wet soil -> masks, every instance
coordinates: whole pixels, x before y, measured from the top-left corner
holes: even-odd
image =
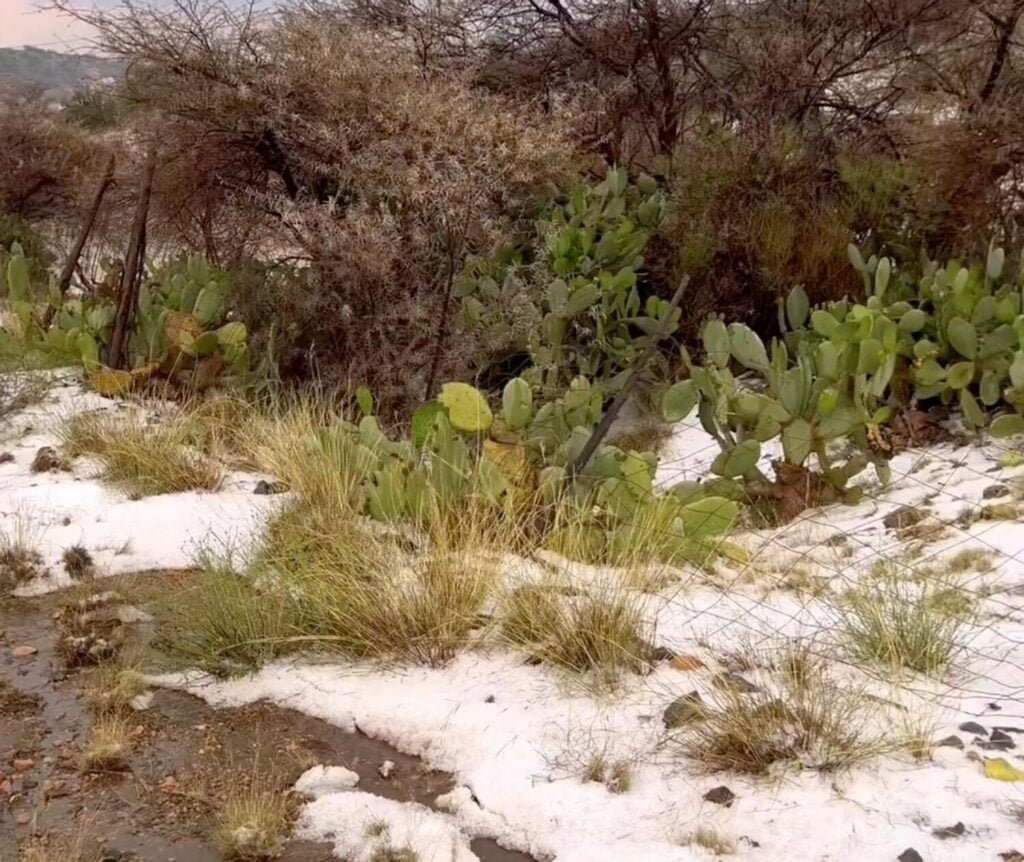
[[[96,668],[68,668],[60,649],[59,598],[0,600],[0,862],[16,862],[30,845],[49,847],[53,858],[68,862],[219,862],[224,858],[209,839],[218,802],[231,789],[256,783],[286,792],[303,770],[319,763],[344,766],[360,774],[358,789],[400,801],[414,801],[432,807],[437,796],[450,790],[454,784],[450,775],[426,769],[422,762],[362,733],[349,733],[324,721],[262,702],[238,709],[214,710],[197,697],[171,690],[154,690],[148,707],[128,714],[130,753],[125,768],[103,771],[86,770],[82,757],[95,719],[85,695],[95,681]],[[277,858],[286,862],[318,862],[334,859],[330,846],[292,840]],[[471,847],[482,862],[532,862],[528,855],[503,849],[490,840],[475,840]],[[387,780],[377,773],[386,759],[396,764]]]

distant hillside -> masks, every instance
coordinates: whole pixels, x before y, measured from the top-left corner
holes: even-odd
[[[63,101],[82,85],[120,77],[124,68],[120,62],[86,54],[71,54],[34,48],[0,48],[0,90],[9,89],[20,91],[41,90],[47,98],[57,101]]]

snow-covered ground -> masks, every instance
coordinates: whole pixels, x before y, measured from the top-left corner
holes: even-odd
[[[457,788],[438,802],[439,811],[380,799],[357,789],[346,773],[323,770],[305,775],[300,787],[314,797],[303,809],[298,830],[307,837],[331,840],[340,858],[368,861],[381,840],[415,849],[421,862],[471,861],[470,839],[479,835],[556,862],[688,862],[720,858],[691,839],[698,830],[714,830],[734,848],[734,858],[779,862],[843,862],[898,859],[911,847],[927,862],[987,862],[1024,846],[1024,783],[986,778],[982,760],[995,756],[1024,769],[1024,530],[1016,520],[972,520],[963,514],[991,504],[1017,505],[1024,467],[1002,468],[996,463],[1007,447],[983,440],[972,446],[941,445],[894,458],[892,485],[868,488],[862,503],[810,511],[785,527],[731,536],[751,555],[749,565],[721,564],[713,575],[688,571],[658,594],[638,596],[657,630],[656,644],[698,660],[682,670],[663,662],[651,675],[632,677],[614,695],[598,696],[573,687],[559,674],[498,650],[470,652],[440,670],[284,660],[246,678],[223,682],[195,675],[165,677],[161,683],[186,688],[219,707],[264,699],[372,735],[455,775]],[[794,640],[810,641],[827,657],[841,685],[867,687],[879,702],[874,725],[894,729],[900,721],[928,724],[934,741],[956,733],[965,748],[937,747],[930,760],[916,761],[907,752],[891,751],[847,771],[829,774],[794,767],[767,778],[703,773],[683,755],[661,719],[667,704],[693,690],[714,702],[714,678],[737,651],[766,659]],[[0,446],[16,459],[0,467],[0,512],[5,522],[29,512],[52,574],[29,589],[49,589],[63,583],[58,560],[67,545],[82,542],[94,554],[102,574],[185,566],[196,546],[214,540],[244,546],[256,537],[273,499],[252,495],[255,477],[233,476],[219,492],[169,495],[132,501],[92,479],[87,471],[32,475],[28,466],[39,446],[52,444],[55,419],[74,410],[119,407],[68,385],[55,389],[47,402],[17,417]],[[978,617],[960,633],[963,649],[943,680],[908,677],[895,685],[855,665],[842,651],[835,595],[876,573],[879,562],[952,579],[977,600]],[[658,471],[661,483],[702,478],[717,449],[698,425],[679,425]],[[580,776],[594,757],[631,764],[633,781],[620,793]],[[957,729],[966,721],[1007,730],[1016,747],[1000,752],[981,750],[972,732]],[[566,580],[596,584],[615,573],[564,564]],[[889,517],[906,505],[927,514],[925,521],[902,529]],[[951,573],[949,562],[964,551],[985,551],[965,572]],[[736,795],[730,806],[704,800],[706,792],[724,784]],[[772,671],[757,665],[743,675],[754,684],[766,684]],[[830,598],[806,587],[827,583]]]
[[[118,411],[131,409],[128,405],[83,390],[77,372],[54,372],[54,384],[44,400],[0,422],[0,452],[14,457],[0,466],[0,530],[25,536],[43,557],[46,576],[18,591],[23,594],[44,592],[71,584],[60,560],[66,549],[79,544],[90,553],[100,574],[110,575],[187,568],[202,547],[245,547],[258,535],[267,514],[277,503],[274,497],[252,494],[259,477],[245,474],[229,474],[218,492],[189,492],[136,499],[99,481],[99,467],[82,458],[68,471],[33,473],[30,467],[40,447],[58,445],[55,429],[70,416],[84,411]]]

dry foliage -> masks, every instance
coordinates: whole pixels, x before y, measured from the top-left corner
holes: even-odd
[[[254,278],[240,297],[242,313],[258,336],[275,326],[281,366],[290,375],[307,375],[315,368],[331,378],[370,383],[384,408],[422,399],[431,381],[459,366],[459,347],[448,327],[453,281],[467,253],[485,251],[504,238],[531,208],[533,195],[568,172],[571,152],[563,124],[554,116],[473,87],[468,71],[445,69],[425,73],[416,60],[416,44],[369,31],[326,10],[302,6],[268,17],[217,2],[178,2],[168,11],[128,8],[84,15],[98,28],[107,51],[131,62],[123,97],[138,111],[145,111],[161,141],[162,160],[176,166],[160,180],[165,211],[190,223],[189,235],[200,239],[215,260],[229,256],[216,233],[221,228],[238,238],[231,221],[254,211],[263,232],[272,224],[274,251],[299,267]],[[198,170],[217,180],[204,184]]]

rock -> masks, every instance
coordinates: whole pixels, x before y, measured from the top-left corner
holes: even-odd
[[[898,862],[925,862],[919,852],[912,848],[908,848],[897,857]]]
[[[964,748],[964,743],[957,735],[951,735],[937,742],[935,747],[949,747],[961,750]]]
[[[715,686],[722,689],[726,689],[738,693],[747,694],[756,692],[760,690],[757,686],[752,683],[739,673],[727,672],[716,676],[712,681]]]
[[[988,732],[985,727],[976,722],[967,722],[960,724],[958,729],[963,732],[984,736],[987,736]]]
[[[706,716],[706,709],[698,691],[693,691],[676,699],[667,706],[663,714],[663,722],[666,728],[671,729],[677,728],[690,722],[703,720]]]
[[[998,853],[999,858],[1005,862],[1024,862],[1024,855],[1018,851],[1014,850]]]
[[[985,488],[982,494],[983,499],[996,499],[1007,496],[1011,493],[1010,488],[1004,484],[998,483]]]
[[[731,806],[736,797],[734,793],[726,786],[722,785],[711,789],[703,795],[704,800],[727,807]]]
[[[496,698],[493,694],[492,695],[488,695],[485,699],[484,703],[492,704],[496,702]]]
[[[0,464],[12,463],[16,460],[13,454],[9,452],[0,453]]]
[[[1015,742],[1011,736],[997,729],[992,731],[989,740],[978,743],[979,747],[985,750],[998,750],[1003,751],[1016,748]]]
[[[379,776],[384,779],[387,779],[391,777],[395,769],[395,763],[390,760],[385,760],[379,767],[377,771]]]
[[[12,761],[13,768],[18,772],[26,772],[32,769],[35,765],[35,760],[31,758],[17,758]]]
[[[37,653],[39,651],[36,647],[29,645],[19,645],[12,648],[11,653],[14,658],[22,658],[31,656]]]
[[[49,446],[45,446],[38,449],[30,466],[31,472],[36,473],[56,471],[60,469],[64,466],[64,462],[57,450]]]
[[[256,485],[253,492],[256,495],[273,495],[283,493],[287,490],[284,484],[279,482],[269,482],[265,480],[259,480]]]
[[[998,726],[993,729],[1006,733],[1024,734],[1024,728],[1012,726]]]
[[[901,506],[888,514],[883,519],[883,523],[886,528],[891,529],[901,529],[915,525],[921,522],[926,516],[926,512],[913,506]]]
[[[16,818],[16,824],[20,826],[25,826],[29,824],[32,818],[30,813],[19,813]]]
[[[686,672],[690,672],[702,669],[705,665],[699,658],[689,655],[676,655],[670,662],[670,667],[676,670]]]
[[[965,834],[966,828],[962,822],[957,822],[954,826],[938,828],[932,831],[933,836],[943,840],[959,837]]]

